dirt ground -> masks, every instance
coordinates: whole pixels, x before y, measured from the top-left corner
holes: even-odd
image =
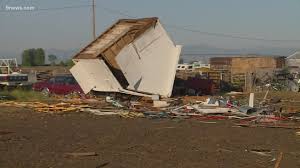
[[[273,168],[279,153],[283,151],[283,157],[280,168],[300,168],[300,137],[295,135],[296,130],[267,128],[249,128],[235,127],[231,121],[219,121],[215,123],[206,123],[194,120],[146,119],[142,118],[136,119],[124,119],[117,117],[110,117],[96,116],[88,113],[52,114],[37,113],[26,109],[0,108],[0,168],[99,168],[103,167],[112,168],[148,168],[175,168],[193,168],[197,167],[206,168]],[[98,156],[74,157],[67,157],[65,153],[71,152],[96,152]],[[270,151],[270,153],[263,155],[251,152],[252,149]]]

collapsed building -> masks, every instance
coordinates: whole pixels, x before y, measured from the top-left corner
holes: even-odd
[[[259,70],[272,70],[280,68],[283,68],[285,65],[285,57],[283,56],[270,56],[250,55],[240,55],[242,56],[221,57],[215,57],[210,59],[210,63],[212,68],[214,69],[221,70],[227,70],[231,72],[231,74],[249,73],[253,73],[258,71]]]
[[[264,80],[271,77],[275,72],[283,69],[286,65],[284,56],[272,56],[250,55],[238,55],[240,56],[222,57],[214,57],[210,59],[210,64],[212,69],[219,71],[221,76],[220,79],[226,82],[228,82],[239,87],[242,87],[244,91],[248,91],[253,89],[254,83],[258,78]]]
[[[122,19],[118,21],[97,38],[85,47],[72,58],[75,64],[70,70],[73,75],[85,93],[92,91],[105,92],[116,92],[134,95],[143,96],[159,95],[163,97],[171,97],[178,61],[181,51],[181,45],[175,45],[160,22],[158,18],[154,17],[153,18],[131,19]]]

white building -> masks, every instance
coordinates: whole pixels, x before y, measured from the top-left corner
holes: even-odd
[[[167,97],[171,96],[177,65],[181,50],[181,46],[175,45],[161,24],[158,18],[145,18],[141,19],[121,19],[113,25],[95,40],[80,51],[73,59],[75,66],[71,68],[71,72],[85,93],[92,91],[107,92],[119,92],[129,94],[145,96],[156,95]]]

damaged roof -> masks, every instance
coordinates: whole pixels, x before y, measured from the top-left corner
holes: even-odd
[[[130,43],[138,37],[150,27],[155,25],[158,19],[156,16],[151,18],[131,19],[120,19],[103,33],[96,39],[87,46],[80,51],[77,55],[75,55],[73,59],[95,59],[102,56],[107,57],[111,57],[115,56],[119,53],[122,48]]]
[[[70,71],[87,94],[90,90],[104,92],[118,92],[137,95],[151,95],[155,94],[167,97],[171,96],[177,66],[181,50],[181,46],[174,43],[160,22],[158,18],[152,17],[153,18],[133,19],[122,19],[114,24],[96,39],[89,44],[77,54],[73,58],[75,64]]]

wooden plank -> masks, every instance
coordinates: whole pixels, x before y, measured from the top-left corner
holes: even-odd
[[[95,152],[75,152],[73,153],[65,153],[66,156],[79,157],[95,156],[99,155]]]
[[[280,153],[276,161],[276,163],[274,167],[275,168],[279,168],[280,166],[281,161],[283,157],[283,152],[280,152]]]

